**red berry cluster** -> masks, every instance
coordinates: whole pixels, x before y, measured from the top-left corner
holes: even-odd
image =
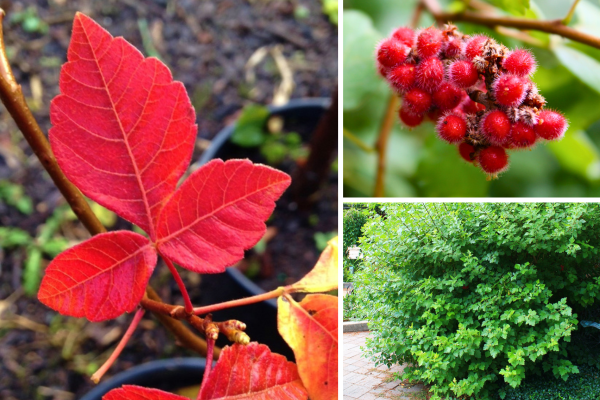
[[[530,78],[536,67],[535,59],[529,51],[521,49],[511,50],[484,35],[469,36],[461,34],[454,25],[446,25],[444,31],[431,27],[416,32],[406,27],[400,27],[378,45],[376,57],[379,72],[404,100],[398,116],[407,127],[419,126],[426,116],[436,122],[436,130],[441,139],[457,146],[462,158],[481,167],[484,172],[493,176],[506,170],[508,166],[507,150],[530,148],[539,140],[559,140],[564,134],[568,125],[566,118],[556,111],[544,110],[546,102]]]

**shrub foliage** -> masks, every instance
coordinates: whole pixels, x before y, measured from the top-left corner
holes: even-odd
[[[373,334],[367,345],[367,354],[379,364],[410,363],[403,377],[431,384],[432,399],[473,396],[478,399],[494,398],[498,390],[503,398],[505,384],[516,388],[528,374],[547,372],[565,380],[572,374],[577,373],[578,353],[568,347],[572,332],[578,329],[577,312],[584,312],[600,298],[600,269],[599,265],[600,209],[598,204],[558,203],[489,204],[463,203],[423,204],[379,204],[384,216],[374,212],[362,231],[361,246],[365,255],[363,269],[355,275],[357,303],[370,320]]]
[[[343,259],[344,282],[352,281],[351,266],[355,272],[361,266],[361,259],[349,259],[347,251],[348,247],[358,245],[358,240],[361,235],[361,228],[366,222],[367,218],[363,211],[360,210],[364,207],[359,204],[352,204],[349,209],[344,211],[343,232],[343,250],[344,254]]]

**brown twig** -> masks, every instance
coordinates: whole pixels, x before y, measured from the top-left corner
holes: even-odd
[[[395,93],[391,93],[388,100],[388,104],[386,110],[379,132],[378,138],[375,147],[378,156],[374,197],[384,197],[384,180],[386,164],[386,159],[387,145],[389,138],[396,116],[396,110],[398,106],[398,98]]]
[[[78,218],[92,235],[107,231],[95,215],[81,193],[67,178],[58,165],[52,151],[49,143],[32,114],[26,102],[20,87],[15,79],[6,54],[3,36],[3,19],[5,15],[4,11],[0,7],[0,99],[12,117],[34,152]],[[183,345],[197,352],[202,355],[206,355],[206,342],[197,336],[178,320],[156,314],[159,321],[178,338]],[[156,294],[149,285],[146,292],[151,299],[151,293]]]
[[[422,3],[428,12],[438,21],[445,22],[450,21],[455,22],[459,21],[470,22],[494,28],[500,26],[516,28],[520,30],[535,30],[561,36],[596,48],[600,48],[600,38],[578,31],[563,24],[563,20],[537,20],[525,18],[503,17],[499,17],[470,12],[448,13],[442,11],[436,5],[435,0],[422,0]]]
[[[385,192],[384,188],[387,146],[390,134],[396,117],[396,113],[398,105],[398,97],[395,93],[391,93],[388,100],[388,104],[385,113],[379,132],[377,140],[374,147],[377,153],[377,166],[374,193],[373,197],[383,197]],[[426,6],[424,3],[419,3],[415,9],[410,21],[410,25],[413,29],[418,25],[421,15]],[[435,10],[435,3],[431,5]]]

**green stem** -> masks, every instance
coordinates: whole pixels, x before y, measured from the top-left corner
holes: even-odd
[[[564,25],[568,25],[571,21],[574,14],[574,12],[580,0],[575,0],[572,5],[568,13],[562,21],[562,22]]]
[[[374,152],[375,150],[374,148],[370,146],[363,142],[363,141],[348,130],[344,128],[343,131],[343,137],[349,140],[360,148],[366,152]]]

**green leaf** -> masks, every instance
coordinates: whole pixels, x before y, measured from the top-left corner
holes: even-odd
[[[41,262],[42,254],[40,250],[32,247],[25,262],[25,266],[23,274],[23,286],[25,294],[32,296],[36,294],[39,287],[41,274]]]
[[[323,6],[323,13],[327,15],[332,23],[336,25],[338,24],[338,0],[322,0]]]
[[[25,231],[18,228],[10,227],[0,227],[0,248],[5,248],[20,247],[29,245],[32,241],[32,239],[28,232]]]
[[[555,54],[562,64],[584,83],[597,92],[600,93],[600,63],[593,58],[579,51],[565,45],[558,45],[553,50]]]
[[[40,245],[40,249],[43,253],[48,254],[51,258],[56,257],[60,253],[67,249],[69,247],[69,243],[65,238],[60,237],[60,238],[51,239],[48,241]]]
[[[241,115],[236,124],[230,140],[235,144],[244,147],[253,147],[260,146],[266,139],[266,134],[264,130],[266,122],[270,114],[268,108],[260,105],[249,105],[244,108]]]
[[[565,169],[570,171],[591,182],[596,182],[600,181],[600,156],[596,147],[591,141],[584,131],[568,131],[564,138],[558,142],[551,142],[547,143],[549,149],[557,158],[560,163]]]
[[[344,61],[343,65],[344,83],[343,100],[344,110],[349,110],[357,108],[361,105],[367,94],[380,90],[385,87],[385,83],[376,70],[374,54],[377,43],[382,39],[382,35],[376,31],[368,16],[359,11],[344,11],[344,36],[343,41]]]
[[[442,197],[453,197],[457,196],[478,197],[486,195],[489,185],[485,175],[480,169],[462,160],[458,153],[456,146],[448,145],[431,132],[426,139],[425,146],[418,168],[417,174],[420,178],[418,185],[423,196]]]

